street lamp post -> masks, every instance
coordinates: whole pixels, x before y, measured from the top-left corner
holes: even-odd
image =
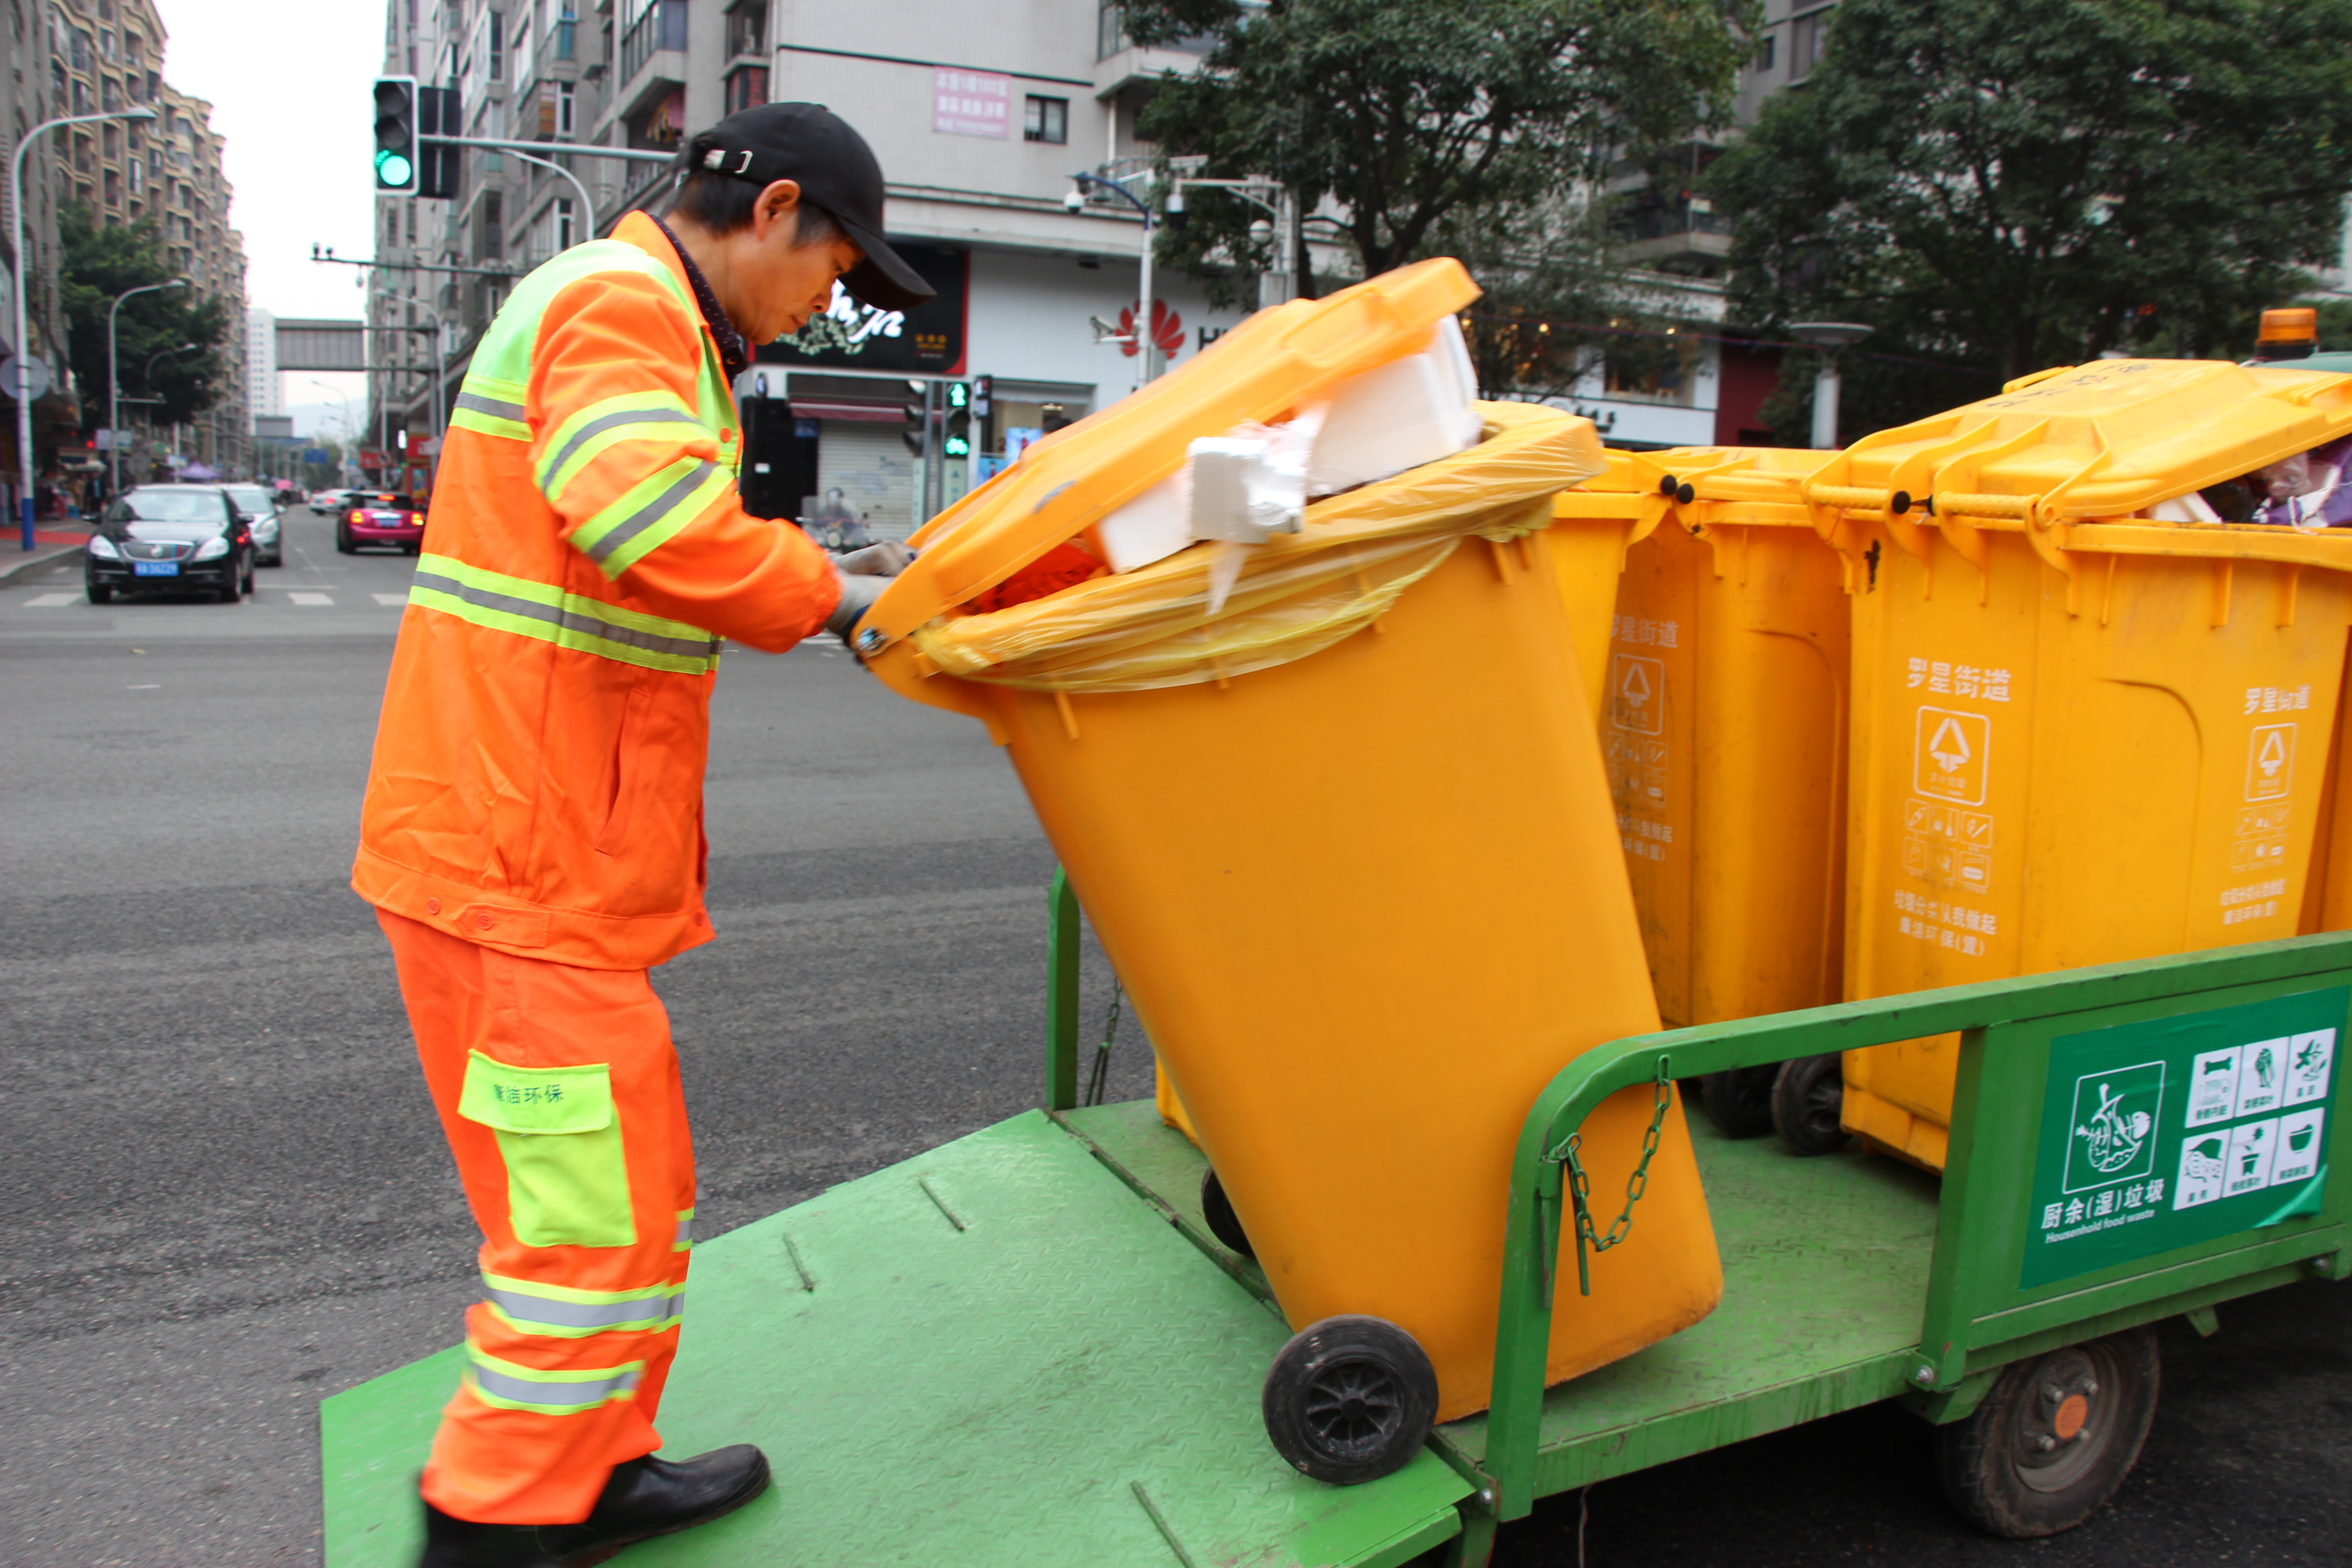
[[[1085,205],[1087,188],[1091,185],[1121,197],[1138,211],[1144,226],[1139,278],[1139,298],[1135,330],[1141,357],[1141,384],[1148,384],[1154,377],[1154,333],[1152,319],[1155,224],[1152,208],[1147,200],[1128,190],[1120,181],[1086,170],[1072,174],[1073,187],[1064,200],[1068,211],[1078,212]],[[1151,170],[1139,171],[1149,194]]]
[[[121,492],[120,460],[121,432],[120,415],[121,403],[117,358],[117,329],[119,311],[124,300],[137,294],[186,287],[186,279],[175,279],[164,282],[131,289],[117,296],[109,310],[108,367],[110,403],[110,495]]]
[[[16,385],[6,389],[16,397],[19,477],[22,547],[27,553],[35,549],[34,460],[31,432],[31,401],[26,373],[31,361],[26,303],[26,262],[24,241],[22,180],[26,153],[44,133],[60,126],[115,120],[151,121],[158,118],[155,109],[141,106],[126,110],[58,118],[41,122],[21,135],[11,157],[9,188],[12,254],[15,272],[15,336],[18,367]]]

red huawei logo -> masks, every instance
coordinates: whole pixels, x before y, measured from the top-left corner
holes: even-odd
[[[1154,300],[1151,312],[1151,338],[1154,345],[1165,358],[1172,359],[1183,346],[1184,335],[1181,315],[1164,300]],[[1135,328],[1136,307],[1130,306],[1121,309],[1118,325],[1126,341],[1120,344],[1123,353],[1131,357],[1139,352]]]

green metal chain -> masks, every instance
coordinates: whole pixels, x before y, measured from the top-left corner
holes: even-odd
[[[1570,1199],[1573,1206],[1580,1290],[1586,1296],[1591,1294],[1588,1253],[1601,1253],[1623,1243],[1630,1231],[1633,1209],[1646,1191],[1647,1173],[1661,1141],[1664,1122],[1674,1100],[1667,1057],[1661,1055],[1654,1085],[1654,1114],[1643,1139],[1640,1161],[1627,1181],[1625,1206],[1604,1235],[1597,1233],[1590,1212],[1590,1180],[1579,1159],[1581,1133],[1572,1134],[1557,1155],[1567,1167]]]
[[[1090,1106],[1102,1104],[1107,1089],[1108,1066],[1120,1016],[1124,987],[1114,975],[1114,991],[1108,1008],[1104,1035],[1092,1063],[1084,1104]]]

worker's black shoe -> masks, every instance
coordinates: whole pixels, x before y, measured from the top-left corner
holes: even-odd
[[[591,1568],[635,1542],[695,1527],[741,1507],[765,1489],[771,1477],[767,1461],[756,1447],[740,1444],[677,1463],[648,1456],[614,1468],[588,1521],[574,1524],[532,1525],[484,1524],[457,1520],[425,1503],[426,1542],[419,1568]]]
[[[540,1544],[541,1526],[480,1523],[450,1517],[428,1503],[425,1503],[425,1543],[418,1568],[563,1568],[562,1564]]]
[[[677,1463],[647,1456],[615,1468],[588,1520],[577,1525],[542,1526],[538,1531],[541,1548],[569,1568],[588,1568],[636,1541],[690,1529],[736,1510],[758,1496],[769,1484],[770,1469],[763,1454],[752,1445],[734,1445]]]

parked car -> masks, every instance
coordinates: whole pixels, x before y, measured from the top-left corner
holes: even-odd
[[[393,545],[412,555],[420,552],[426,514],[411,497],[389,492],[354,491],[340,516],[336,527],[336,547],[341,553],[355,553],[362,545]]]
[[[109,603],[118,593],[210,591],[225,603],[234,603],[253,589],[254,549],[250,526],[226,491],[218,485],[158,484],[128,490],[107,506],[85,550],[86,595],[93,605]]]
[[[248,523],[252,533],[257,565],[278,567],[283,564],[282,521],[276,496],[269,488],[261,485],[239,484],[224,487]]]

